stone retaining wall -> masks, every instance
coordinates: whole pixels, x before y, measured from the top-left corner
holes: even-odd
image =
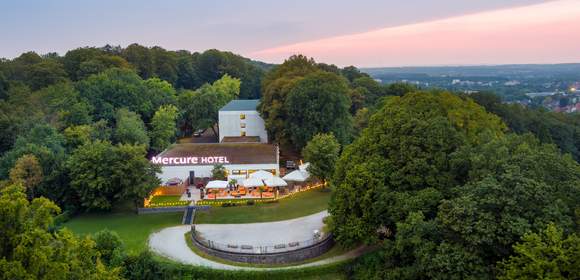
[[[329,235],[318,243],[311,246],[302,248],[292,251],[276,253],[259,254],[227,252],[207,247],[201,242],[197,240],[193,231],[190,235],[194,245],[199,249],[209,255],[236,262],[262,264],[284,264],[298,262],[317,257],[327,252],[335,244],[331,234]]]

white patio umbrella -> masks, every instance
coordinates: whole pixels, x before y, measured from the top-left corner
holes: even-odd
[[[253,178],[248,178],[243,181],[242,184],[244,187],[248,187],[248,188],[264,186],[264,184],[262,180],[261,179]]]
[[[282,179],[286,181],[302,182],[306,181],[309,177],[309,176],[308,172],[300,170],[294,170],[283,177]]]
[[[263,180],[266,185],[270,187],[283,187],[288,185],[283,179],[277,176],[272,176],[274,177],[268,178]]]
[[[215,180],[213,181],[209,181],[205,188],[208,189],[224,189],[228,187],[228,181]]]
[[[259,170],[255,172],[249,175],[251,176],[248,177],[252,178],[261,179],[265,179],[270,178],[274,176],[272,173],[262,170]]]

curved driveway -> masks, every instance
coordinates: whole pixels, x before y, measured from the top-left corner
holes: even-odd
[[[313,229],[321,229],[323,225],[322,220],[328,213],[324,211],[319,213],[295,219],[268,223],[238,224],[219,224],[214,225],[208,224],[196,225],[197,230],[204,234],[206,238],[219,242],[242,243],[259,245],[262,244],[266,245],[304,240],[312,238]],[[262,268],[240,267],[224,264],[205,259],[196,254],[187,246],[184,234],[191,230],[190,226],[185,225],[166,228],[151,235],[149,239],[149,246],[154,252],[171,259],[186,264],[209,267],[215,269],[238,270],[262,270],[283,269],[304,267],[321,265],[353,258],[363,253],[364,248],[358,248],[343,255],[297,266],[278,268]]]

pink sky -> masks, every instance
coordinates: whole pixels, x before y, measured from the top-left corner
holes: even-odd
[[[559,0],[529,6],[485,12],[414,24],[387,28],[360,33],[304,42],[267,49],[247,54],[251,58],[268,62],[279,63],[291,55],[299,53],[312,57],[321,62],[336,64],[340,66],[353,65],[361,67],[435,65],[511,64],[528,63],[553,63],[580,62],[580,0]]]

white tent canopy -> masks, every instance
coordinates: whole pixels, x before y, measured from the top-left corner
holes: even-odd
[[[228,182],[226,181],[217,180],[213,181],[209,181],[205,188],[208,189],[224,189],[228,187]]]
[[[265,184],[266,185],[270,187],[283,187],[288,185],[283,179],[277,176],[272,176],[274,177],[268,178],[263,180]]]
[[[308,172],[300,170],[294,170],[286,175],[281,179],[285,179],[283,180],[287,181],[302,182],[306,181],[309,177],[309,176]]]
[[[267,179],[275,176],[271,173],[263,170],[259,170],[249,175],[250,178],[263,179]]]
[[[308,172],[307,169],[310,164],[310,163],[307,162],[299,166],[299,170],[301,171]]]
[[[242,184],[245,187],[259,187],[264,185],[263,181],[261,179],[253,178],[248,178],[243,181]]]

